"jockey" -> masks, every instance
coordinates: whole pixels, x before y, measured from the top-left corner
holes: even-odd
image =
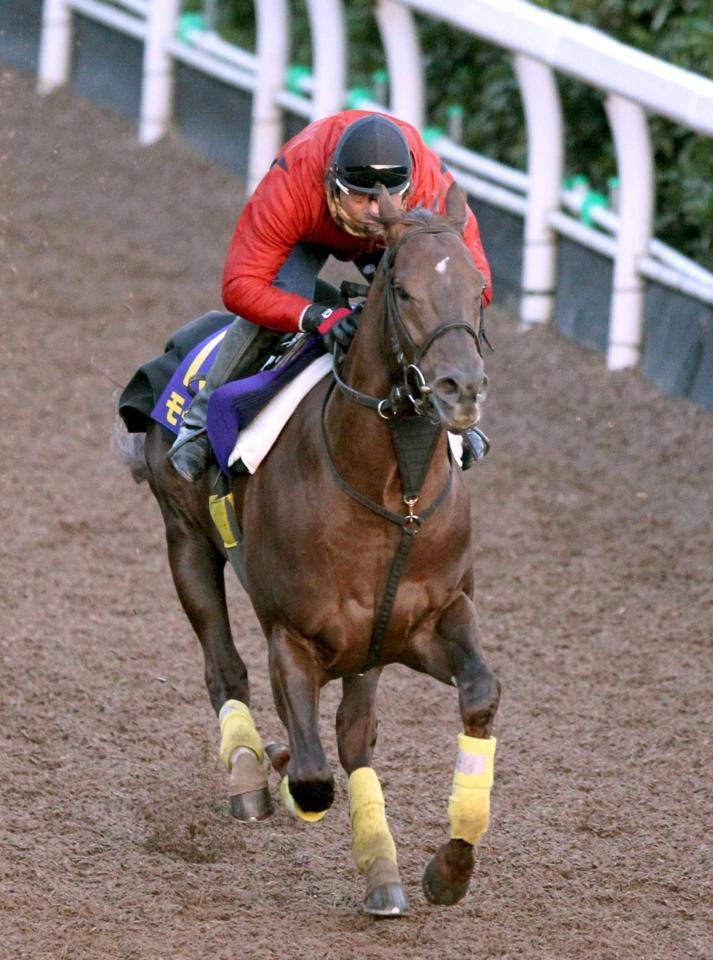
[[[205,427],[208,399],[217,386],[255,372],[274,343],[285,333],[300,331],[321,333],[329,350],[337,342],[346,350],[356,329],[356,317],[334,288],[317,277],[330,254],[343,261],[353,261],[369,280],[384,250],[381,228],[371,220],[378,212],[378,200],[382,185],[402,209],[435,205],[443,213],[447,191],[454,179],[410,124],[378,113],[350,110],[314,122],[284,145],[242,212],[227,253],[223,279],[223,297],[226,308],[237,315],[225,336],[205,384],[188,409],[177,438],[168,455],[176,471],[189,482],[199,479],[209,463],[211,451]],[[485,306],[491,298],[490,273],[474,214],[469,209],[463,237],[476,265],[488,282],[482,299]],[[472,450],[475,460],[485,454]]]

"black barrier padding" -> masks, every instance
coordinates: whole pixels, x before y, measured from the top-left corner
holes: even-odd
[[[493,282],[494,302],[498,305],[517,309],[520,300],[521,288],[523,229],[524,222],[522,217],[489,204],[480,199],[469,196],[468,202],[475,214],[479,224],[482,243],[491,268]]]
[[[563,237],[560,241],[557,273],[558,279],[555,310],[555,324],[562,334],[588,348],[603,351],[607,349],[613,266],[609,259]]]
[[[80,96],[134,122],[139,121],[143,64],[143,44],[135,39],[88,18],[75,14],[72,71],[72,87]]]
[[[642,372],[666,394],[676,397],[685,397],[706,408],[713,409],[713,308],[680,293],[656,284],[651,284],[646,296],[644,352]]]
[[[233,87],[182,64],[177,64],[174,106],[174,120],[182,135],[193,149],[242,177],[247,177],[249,160],[252,97],[251,93]]]
[[[689,400],[700,406],[713,411],[713,309],[708,305],[705,309],[705,318],[701,331],[701,337],[699,342],[700,354],[700,360],[695,378],[688,393]]]
[[[0,0],[0,60],[8,65],[33,72],[37,71],[43,0]]]

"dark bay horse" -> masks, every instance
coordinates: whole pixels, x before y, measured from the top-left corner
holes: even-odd
[[[221,755],[230,773],[233,811],[239,819],[263,819],[272,809],[263,762],[264,752],[282,777],[281,795],[294,815],[318,821],[333,801],[333,776],[320,739],[318,720],[319,691],[329,680],[342,680],[343,696],[336,717],[339,758],[349,778],[354,860],[366,877],[365,911],[394,917],[408,910],[372,758],[377,736],[375,693],[383,666],[399,662],[457,688],[462,724],[449,809],[450,835],[425,869],[423,887],[430,902],[452,904],[465,895],[473,868],[473,847],[487,828],[494,747],[491,732],[500,686],[481,656],[474,600],[469,499],[460,470],[449,455],[447,431],[459,433],[476,423],[486,380],[479,341],[483,281],[464,244],[465,201],[455,186],[448,192],[445,217],[427,211],[397,212],[384,191],[379,204],[387,248],[337,384],[329,376],[306,396],[255,475],[236,477],[231,490],[242,536],[245,585],[267,640],[271,681],[277,710],[290,743],[263,745],[251,716],[247,670],[232,641],[223,581],[226,552],[209,514],[210,477],[191,485],[179,478],[165,457],[171,439],[157,423],[148,427],[144,453],[151,486],[165,521],[170,564],[179,598],[204,650],[207,688],[221,725]],[[409,428],[432,424],[426,452],[413,456],[408,435],[398,446],[393,423]],[[421,471],[415,486],[405,474]]]

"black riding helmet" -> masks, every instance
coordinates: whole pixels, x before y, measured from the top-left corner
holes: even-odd
[[[383,185],[390,194],[402,193],[409,187],[412,169],[411,157],[407,141],[399,126],[385,116],[373,114],[361,118],[347,126],[337,144],[330,167],[337,186],[348,192],[377,195]]]

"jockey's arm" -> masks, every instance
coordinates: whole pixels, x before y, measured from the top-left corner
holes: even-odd
[[[300,317],[311,302],[298,294],[286,292],[272,285],[282,266],[304,234],[306,218],[309,214],[301,205],[301,192],[279,166],[275,165],[263,179],[240,216],[227,253],[223,277],[223,298],[226,308],[252,322],[278,331],[293,332],[298,330]]]

